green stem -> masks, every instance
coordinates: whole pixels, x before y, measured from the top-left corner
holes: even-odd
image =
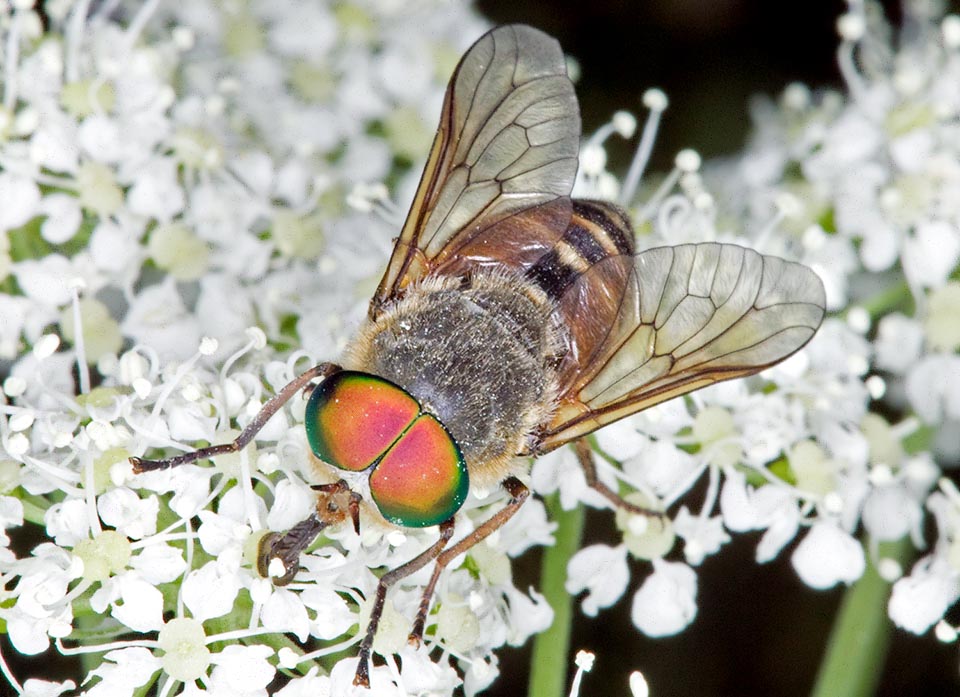
[[[580,547],[584,520],[583,506],[579,506],[571,511],[564,511],[560,505],[559,494],[554,494],[545,501],[550,519],[558,523],[555,544],[544,552],[540,589],[554,610],[554,620],[550,628],[536,637],[534,643],[528,697],[561,697],[566,694],[568,657],[573,609],[573,599],[565,589],[568,561]]]
[[[914,311],[914,300],[906,281],[900,281],[891,285],[874,295],[864,299],[857,304],[868,312],[874,322],[883,316],[895,310],[910,314]]]
[[[32,523],[41,526],[45,526],[45,516],[50,504],[41,497],[27,494],[21,496],[24,514],[24,521]]]
[[[863,576],[847,590],[835,621],[812,693],[813,697],[868,697],[874,694],[880,679],[891,637],[892,627],[886,612],[890,585],[880,577],[870,560]],[[912,557],[913,549],[909,539],[905,538],[899,542],[881,546],[881,556],[898,560],[903,565]]]

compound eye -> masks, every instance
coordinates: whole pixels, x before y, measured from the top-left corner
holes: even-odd
[[[306,406],[305,423],[308,441],[314,454],[323,461],[341,469],[352,471],[362,471],[374,463],[417,417],[420,407],[416,400],[396,385],[376,376],[357,372],[345,371],[333,375],[314,389]]]
[[[426,527],[444,522],[453,516],[465,500],[469,485],[467,467],[457,444],[439,421],[431,415],[423,414],[416,420],[375,467],[369,481],[371,494],[382,515],[390,522],[406,527]]]

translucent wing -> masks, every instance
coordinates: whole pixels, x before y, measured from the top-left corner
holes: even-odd
[[[471,243],[476,255],[494,226],[509,226],[508,219],[522,212],[547,223],[561,235],[569,218],[569,195],[576,172],[580,129],[579,110],[560,47],[554,39],[536,29],[521,25],[506,25],[484,35],[466,52],[450,81],[445,98],[439,128],[410,211],[371,306],[373,314],[403,287],[455,256],[461,248]],[[529,253],[533,261],[540,252],[535,249]]]
[[[711,243],[651,249],[636,255],[633,270],[616,321],[600,348],[592,365],[563,376],[561,405],[551,424],[544,430],[538,450],[547,451],[628,415],[709,384],[758,372],[795,353],[812,337],[825,315],[825,293],[819,277],[805,266],[733,245]]]

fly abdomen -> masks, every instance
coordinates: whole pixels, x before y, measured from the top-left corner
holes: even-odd
[[[543,255],[526,273],[526,277],[540,288],[553,300],[559,300],[576,280],[593,266],[610,257],[634,255],[634,241],[629,233],[631,229],[624,213],[611,204],[597,201],[574,200],[571,220],[564,234],[551,251]]]

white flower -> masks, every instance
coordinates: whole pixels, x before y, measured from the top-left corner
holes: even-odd
[[[686,507],[682,507],[674,520],[674,529],[677,535],[685,540],[684,553],[687,563],[693,566],[698,566],[706,556],[717,553],[723,544],[731,540],[723,529],[723,519],[719,516],[702,518],[691,515]]]
[[[3,48],[7,103],[0,118],[0,276],[14,275],[0,302],[0,357],[11,365],[0,426],[0,524],[5,528],[44,513],[46,541],[26,555],[17,547],[0,549],[9,594],[0,611],[15,650],[38,654],[72,633],[75,603],[113,617],[131,630],[112,642],[82,688],[90,695],[132,694],[161,670],[160,684],[184,681],[183,694],[265,695],[279,668],[298,664],[297,651],[273,652],[277,633],[290,634],[324,666],[286,684],[277,694],[348,694],[357,660],[332,660],[361,630],[378,578],[434,544],[437,530],[384,530],[364,519],[360,537],[349,526],[326,529],[319,548],[303,555],[296,583],[277,589],[254,568],[259,534],[289,529],[316,507],[313,459],[302,434],[303,399],[283,407],[242,453],[135,477],[125,458],[231,441],[270,397],[307,364],[337,357],[365,310],[421,173],[404,163],[426,156],[448,69],[484,25],[465,4],[251,3],[237,8],[202,0],[194,3],[147,3],[83,20],[65,2],[47,3],[44,21],[21,1],[3,19],[12,38]],[[889,615],[911,631],[923,632],[957,601],[955,501],[947,485],[928,497],[929,487],[958,446],[953,435],[960,418],[956,268],[960,259],[960,169],[956,45],[915,8],[906,8],[909,31],[891,46],[870,22],[844,39],[846,92],[791,87],[780,102],[755,106],[756,136],[739,162],[716,166],[684,151],[662,189],[635,201],[635,183],[608,171],[607,136],[632,134],[636,119],[619,113],[583,146],[577,195],[620,197],[643,231],[641,246],[704,240],[734,241],[809,264],[824,278],[832,317],[803,352],[747,381],[730,382],[651,408],[598,433],[597,474],[612,489],[673,511],[657,537],[654,519],[621,515],[623,545],[587,547],[570,559],[568,586],[591,615],[619,600],[629,584],[628,554],[648,551],[654,569],[633,598],[632,619],[640,630],[656,637],[681,631],[696,615],[697,576],[688,565],[658,559],[681,535],[690,565],[720,550],[730,534],[761,530],[757,561],[773,559],[804,525],[812,527],[792,557],[803,582],[818,588],[854,581],[864,571],[863,545],[848,532],[863,528],[872,541],[920,536],[928,510],[939,525],[929,553],[894,588]],[[372,669],[373,694],[451,694],[460,686],[471,697],[499,674],[496,647],[525,640],[548,625],[553,614],[541,596],[514,588],[510,557],[553,540],[554,529],[541,502],[531,499],[508,524],[449,565],[435,589],[423,648],[406,648],[406,637],[431,572],[430,564],[391,587],[375,649],[387,662]],[[559,492],[562,507],[611,505],[588,486],[571,448],[540,458],[530,476],[537,493]],[[502,497],[475,490],[456,520],[459,540],[502,506]],[[666,98],[651,91],[643,140],[651,144]],[[67,686],[27,680],[26,694],[59,695]],[[694,511],[677,502],[701,479],[706,487]],[[906,414],[899,424],[878,423],[870,409],[886,412]],[[159,630],[156,652],[140,645]],[[81,327],[72,326],[77,291]],[[367,195],[347,197],[359,181]]]
[[[316,495],[308,486],[298,479],[285,479],[278,483],[274,493],[274,501],[266,515],[266,528],[273,530],[284,530],[292,527],[310,514],[316,503]]]
[[[29,679],[24,682],[22,696],[25,697],[57,697],[67,691],[75,689],[76,685],[73,681],[69,680],[59,683],[35,679]]]
[[[81,210],[75,198],[65,195],[51,194],[42,199],[39,212],[48,216],[41,226],[41,235],[43,239],[53,244],[62,244],[74,237],[81,223]]]
[[[507,587],[505,592],[509,603],[511,620],[511,632],[507,639],[509,644],[515,646],[522,646],[532,635],[541,633],[552,625],[554,618],[554,612],[544,596],[531,589],[529,595],[511,587]]]
[[[182,359],[191,355],[198,344],[202,331],[199,320],[187,311],[171,277],[166,280],[139,293],[131,305],[121,326],[125,334],[134,337],[137,341],[152,347],[162,356]]]
[[[453,667],[448,664],[439,664],[431,659],[429,650],[425,645],[418,648],[407,645],[398,653],[402,663],[399,683],[408,694],[449,694],[454,692],[460,685],[462,681]]]
[[[0,544],[4,547],[9,546],[10,540],[5,531],[12,527],[19,527],[23,525],[23,504],[20,499],[10,496],[0,496]]]
[[[310,632],[312,636],[328,640],[334,639],[346,633],[357,620],[357,616],[350,608],[345,600],[333,590],[317,585],[310,585],[299,594],[300,602],[313,613],[310,619]]]
[[[882,369],[901,374],[906,372],[912,366],[916,364],[921,355],[923,340],[923,333],[919,322],[899,313],[893,313],[883,317],[879,322],[877,339],[875,343],[876,351],[876,364]],[[925,400],[918,400],[922,404]]]
[[[192,617],[202,622],[208,619],[220,617],[227,614],[233,607],[234,601],[241,587],[239,558],[233,555],[223,555],[218,559],[208,562],[201,567],[188,573],[182,584],[182,595],[185,606],[190,610]]]
[[[827,589],[839,583],[851,584],[863,574],[866,562],[862,546],[850,535],[829,522],[821,522],[814,525],[798,546],[791,558],[792,564],[803,582],[815,589]]]
[[[697,577],[695,572],[685,564],[653,559],[654,571],[644,582],[633,598],[631,609],[631,619],[634,625],[647,636],[656,637],[673,635],[681,631],[692,622],[697,613],[696,597],[697,593]]]
[[[21,226],[39,213],[39,207],[41,199],[40,190],[34,182],[27,178],[5,171],[0,173],[0,218],[0,230],[4,231]]]
[[[292,679],[282,688],[274,693],[274,697],[327,697],[331,695],[330,678],[324,675],[322,676],[317,674],[319,669],[313,666],[305,676]]]
[[[615,547],[598,544],[582,549],[573,556],[568,565],[568,577],[565,587],[568,593],[577,594],[584,590],[588,591],[582,602],[583,612],[589,616],[595,616],[601,608],[609,607],[618,601],[626,589],[629,575],[626,559],[626,547],[622,545]]]
[[[92,697],[107,697],[111,695],[133,694],[136,689],[146,685],[152,676],[160,667],[160,663],[147,648],[133,647],[106,652],[104,662],[92,670],[89,675],[98,677],[102,679],[83,693]]]
[[[77,499],[67,499],[60,504],[56,504],[49,509],[45,515],[45,521],[48,533],[59,546],[72,547],[78,541],[88,537],[90,528],[89,512],[84,501]]]
[[[269,597],[264,605],[261,616],[261,620],[265,628],[280,633],[293,633],[302,643],[307,640],[310,629],[310,624],[305,604],[300,596],[284,589],[276,589]]]
[[[955,420],[960,419],[960,357],[937,354],[923,356],[909,371],[906,382],[906,391],[911,404],[921,418],[928,423],[935,424],[942,422],[946,418]]]
[[[645,486],[659,496],[675,493],[685,482],[689,487],[691,478],[701,466],[700,460],[686,452],[667,439],[653,440],[644,438],[637,451],[628,459],[622,462],[623,469],[632,481]]]
[[[215,666],[210,677],[210,686],[213,691],[242,697],[267,694],[265,689],[274,677],[276,670],[266,659],[275,653],[270,647],[261,645],[247,646],[231,645],[225,647],[222,651],[211,656],[211,661]]]
[[[150,582],[144,579],[135,571],[129,571],[110,578],[102,583],[101,587],[91,596],[91,605],[97,612],[104,613],[109,608],[112,616],[120,622],[138,632],[155,631],[162,626],[163,599],[160,591]]]
[[[517,557],[535,545],[546,546],[553,544],[554,540],[553,534],[557,527],[557,523],[550,521],[543,503],[539,500],[531,497],[509,521],[499,530],[499,544],[510,557]]]
[[[72,564],[69,554],[51,544],[44,544],[34,550],[35,557],[21,560],[16,563],[20,579],[14,593],[17,601],[12,608],[0,610],[0,615],[6,619],[10,641],[17,650],[29,656],[48,650],[50,637],[62,638],[72,631],[73,612],[71,604],[63,602],[67,593],[68,585],[76,576],[76,570]]]
[[[97,501],[97,509],[103,522],[112,527],[119,533],[132,539],[141,539],[156,533],[157,516],[159,509],[159,500],[153,495],[142,500],[134,491],[125,487],[120,487],[104,493]]]
[[[534,464],[531,473],[531,480],[535,490],[544,495],[559,491],[561,506],[566,510],[570,510],[582,503],[600,508],[608,507],[606,500],[594,490],[587,486],[583,470],[571,448],[561,448],[537,459]],[[603,474],[603,470],[598,470],[598,475]]]
[[[944,284],[960,259],[960,231],[956,226],[943,221],[933,221],[918,224],[913,235],[905,240],[902,255],[902,262],[906,277],[918,286],[931,287],[938,287]]]
[[[960,574],[943,561],[926,558],[917,562],[909,575],[900,579],[893,585],[888,608],[890,617],[897,626],[917,634],[923,634],[934,624],[943,617],[946,612],[960,597]]]
[[[182,551],[164,543],[154,542],[142,548],[140,552],[131,558],[130,565],[143,579],[154,586],[172,581],[181,576],[187,567]]]
[[[62,306],[71,300],[70,280],[79,275],[74,273],[70,260],[58,254],[52,254],[36,261],[29,260],[21,262],[16,265],[15,273],[18,283],[27,297],[49,306]]]

